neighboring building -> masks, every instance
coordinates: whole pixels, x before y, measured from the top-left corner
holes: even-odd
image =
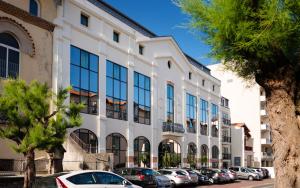
[[[232,143],[232,156],[233,166],[252,167],[254,166],[254,160],[253,153],[254,155],[253,148],[253,139],[251,136],[250,131],[246,125],[247,124],[241,123],[233,123],[231,127]]]
[[[28,82],[35,80],[47,83],[49,87],[52,87],[52,71],[53,53],[52,49],[54,24],[52,22],[56,16],[56,7],[59,1],[47,0],[1,0],[0,3],[0,79],[5,79],[9,77],[16,78],[18,77]],[[23,159],[23,154],[17,154],[10,146],[14,144],[7,140],[1,139],[0,142],[1,146],[0,155],[0,170],[11,170],[13,167],[13,163],[12,159]]]
[[[216,64],[208,67],[211,69],[212,75],[220,79],[222,87],[221,90],[222,95],[228,97],[230,101],[231,119],[232,122],[244,122],[250,130],[252,137],[253,135],[254,167],[273,167],[273,158],[271,146],[272,142],[270,127],[267,114],[265,109],[266,101],[265,95],[263,90],[258,84],[254,83],[247,82],[237,76],[233,73],[229,71],[224,70],[224,67],[220,64]],[[271,172],[274,169],[269,168]]]
[[[227,98],[223,97],[221,97],[221,117],[222,143],[222,155],[223,165],[221,165],[225,168],[232,166],[232,163],[231,158],[232,160],[231,153],[232,141],[231,134],[231,122],[229,105],[229,101]]]
[[[55,20],[56,27],[54,33],[54,53],[53,80],[54,90],[60,87],[74,86],[69,97],[71,101],[86,103],[86,108],[82,111],[83,123],[81,127],[70,131],[71,135],[65,145],[67,159],[72,159],[75,155],[70,154],[71,142],[79,144],[86,153],[101,153],[106,152],[114,154],[114,167],[130,166],[146,166],[154,168],[166,166],[203,166],[218,167],[222,165],[220,118],[220,81],[210,74],[210,70],[183,52],[172,37],[164,37],[158,36],[104,2],[96,0],[81,1],[77,0],[65,0],[58,10],[58,16]]]

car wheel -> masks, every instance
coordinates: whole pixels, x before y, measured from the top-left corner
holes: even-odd
[[[171,181],[171,188],[174,188],[175,187],[175,183],[172,179]]]
[[[254,177],[253,179],[253,176],[249,176],[248,179],[248,180],[253,181]]]
[[[209,178],[210,185],[211,184],[215,183],[214,182],[214,179],[213,178]]]

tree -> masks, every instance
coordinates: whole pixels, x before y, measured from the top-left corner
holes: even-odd
[[[4,84],[4,88],[0,96],[0,114],[5,115],[5,125],[0,127],[0,136],[14,141],[17,145],[12,147],[16,152],[23,153],[25,158],[24,188],[31,188],[35,178],[36,170],[35,172],[34,153],[35,149],[44,150],[50,150],[56,147],[60,147],[64,140],[67,128],[69,128],[80,125],[81,121],[80,115],[79,113],[82,106],[81,104],[75,104],[71,103],[69,106],[64,104],[68,94],[68,89],[60,89],[57,95],[53,94],[46,84],[41,84],[36,81],[32,81],[28,86],[25,81],[19,80],[6,80]]]
[[[246,80],[255,80],[266,92],[267,111],[272,129],[274,158],[274,164],[276,175],[276,187],[281,188],[293,188],[300,187],[300,116],[300,82],[299,61],[300,55],[299,51],[300,43],[300,1],[290,0],[245,0],[241,1],[235,0],[176,0],[175,3],[186,13],[190,16],[189,26],[195,31],[199,31],[203,33],[202,38],[206,43],[212,47],[211,55],[222,61],[227,69],[233,71]]]

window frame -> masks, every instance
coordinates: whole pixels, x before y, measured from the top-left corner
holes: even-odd
[[[119,32],[115,30],[113,30],[113,41],[117,43],[120,43],[120,32]],[[116,37],[116,38],[115,39],[115,37]]]
[[[139,53],[140,55],[144,55],[144,51],[145,47],[144,46],[139,44]]]
[[[99,99],[99,56],[93,53],[89,52],[74,45],[70,45],[70,84],[72,87],[72,91],[75,87],[79,92],[79,96],[78,94],[79,100],[79,102],[81,102],[83,97],[81,94],[82,91],[88,92],[87,102],[86,109],[81,110],[81,114],[82,113],[93,115],[98,115],[99,113],[99,104],[100,106]],[[72,86],[72,82],[71,73],[72,66],[79,68],[79,86]],[[96,93],[97,99],[96,98],[97,104],[97,112],[95,113],[90,112],[90,103],[92,99],[92,97],[89,97],[90,92],[91,93]],[[96,92],[91,90],[90,83],[91,74],[89,73],[96,73],[97,75],[97,90]],[[86,89],[81,86],[82,78],[82,73],[81,75],[82,69],[87,70],[88,72],[88,79],[87,77],[88,83],[88,89]],[[79,57],[80,57],[79,61],[79,65],[72,63],[72,48],[78,49],[79,51]],[[98,60],[97,63],[97,72],[96,72],[90,68],[90,62],[91,64],[90,56],[92,55],[96,56]],[[82,66],[81,62],[82,56],[82,52],[87,53],[88,55],[88,63],[87,68],[83,66]],[[71,97],[71,93],[70,96],[70,101],[72,100]]]
[[[112,76],[108,75],[107,70],[107,66],[106,69],[106,117],[108,118],[117,119],[121,120],[128,121],[128,70],[126,67],[113,62],[114,61],[106,60],[106,66],[110,63],[112,64]],[[126,110],[124,119],[122,113],[121,109],[121,105],[119,105],[119,111],[116,111],[113,103],[113,110],[108,110],[107,102],[108,98],[112,98],[113,101],[117,100],[120,101],[126,101]],[[107,92],[108,92],[107,86],[108,88],[107,82],[108,78],[112,80],[112,96],[109,96]],[[115,88],[115,81],[118,81],[120,85],[119,90],[120,97],[119,98],[113,95],[116,93],[114,92]],[[122,91],[122,83],[124,84],[125,82],[126,86],[126,100],[122,99],[121,95]],[[121,76],[122,72],[121,70],[123,67],[126,71],[126,82],[122,80]],[[115,77],[115,71],[114,73],[115,67],[115,66],[119,68],[119,78]],[[114,114],[112,116],[108,116],[108,111],[110,111]],[[115,113],[119,113],[118,118],[114,117]]]
[[[28,11],[30,15],[40,17],[41,14],[39,13],[41,13],[40,8],[41,10],[40,2],[37,0],[29,0],[29,9],[28,10],[30,11]],[[34,2],[37,4],[37,14],[36,15],[31,12],[31,3]]]
[[[167,115],[166,113],[167,117],[167,122],[170,121],[174,123],[175,118],[174,116],[175,114],[174,109],[175,111],[174,104],[174,85],[169,83],[167,85],[167,104],[166,109],[167,109],[166,111]],[[172,98],[169,97],[169,88],[173,89],[172,90]],[[169,111],[170,110],[169,107],[169,102],[171,102],[172,106],[172,111],[173,112]],[[172,119],[168,118],[171,116],[169,115],[172,115]]]
[[[6,64],[5,77],[1,77],[0,75],[0,78],[6,79],[9,78],[9,74],[8,76],[9,70],[9,52],[10,50],[14,51],[18,53],[18,64],[19,68],[18,66],[17,78],[20,74],[20,69],[21,65],[20,60],[20,49],[15,48],[11,46],[1,43],[0,42],[0,46],[6,49],[6,57],[5,62]],[[20,47],[20,45],[18,41],[15,37],[11,35],[18,43]]]
[[[192,133],[196,133],[197,131],[197,97],[188,93],[186,93],[186,120],[187,132]],[[194,117],[192,119],[191,116],[191,111],[189,110],[193,109],[194,113]],[[194,100],[193,104],[190,104],[190,101],[189,103],[191,96]],[[190,127],[189,128],[190,124],[188,126],[188,121],[194,126]]]
[[[80,18],[80,24],[85,27],[89,27],[89,19],[90,17],[86,14],[82,12],[81,11]],[[86,24],[84,23],[83,22],[83,18],[86,19]]]

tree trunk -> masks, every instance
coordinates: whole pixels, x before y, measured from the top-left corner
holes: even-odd
[[[272,146],[274,154],[274,167],[276,175],[275,184],[276,188],[300,188],[300,125],[295,111],[296,107],[293,98],[293,96],[289,93],[282,87],[278,87],[273,89],[271,87],[267,94],[267,108],[268,116],[270,123],[272,131]]]
[[[34,182],[36,174],[36,172],[34,160],[35,156],[34,154],[34,150],[31,150],[26,153],[25,154],[25,167],[24,182],[23,187],[26,188],[31,188]]]

